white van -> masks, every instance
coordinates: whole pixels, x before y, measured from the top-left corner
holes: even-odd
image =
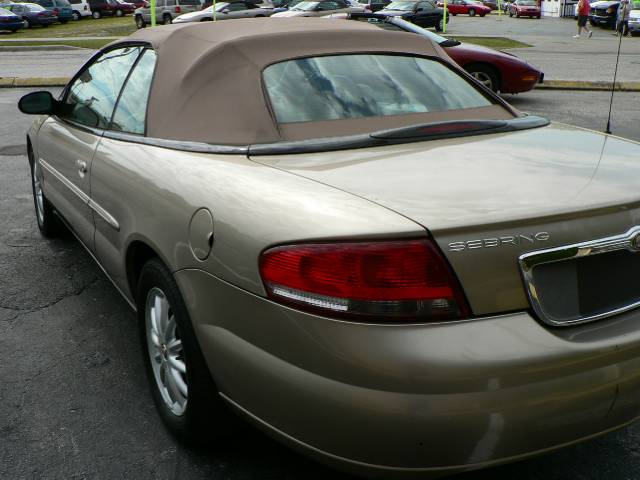
[[[79,20],[85,17],[91,16],[92,12],[90,6],[86,0],[69,0],[73,11],[73,20]]]

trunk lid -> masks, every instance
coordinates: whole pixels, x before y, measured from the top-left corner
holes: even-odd
[[[252,160],[314,180],[367,199],[409,218],[426,228],[434,238],[452,265],[466,293],[474,313],[478,315],[530,308],[517,259],[524,253],[622,234],[640,223],[640,192],[636,186],[640,174],[640,144],[561,124],[553,124],[547,127],[516,132],[403,144],[399,145],[299,155],[253,156]]]

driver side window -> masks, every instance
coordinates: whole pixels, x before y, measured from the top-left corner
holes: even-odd
[[[108,127],[119,93],[132,66],[142,50],[142,47],[136,46],[112,50],[102,55],[98,58],[76,78],[69,88],[63,101],[64,107],[60,116],[65,119],[85,126],[103,129]]]

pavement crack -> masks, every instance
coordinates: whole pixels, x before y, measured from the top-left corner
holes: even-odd
[[[55,305],[66,299],[78,296],[80,296],[83,292],[92,287],[99,281],[99,277],[96,276],[89,281],[80,286],[73,291],[62,295],[42,305],[35,307],[18,307],[7,305],[0,303],[0,309],[16,312],[18,312],[16,317],[25,313],[30,313],[42,311]]]

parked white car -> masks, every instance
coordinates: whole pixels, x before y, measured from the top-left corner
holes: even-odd
[[[90,17],[92,14],[90,6],[87,0],[69,0],[73,11],[73,20],[79,20],[85,17]]]
[[[361,13],[365,11],[364,6],[351,6],[347,0],[325,0],[323,1],[304,1],[297,4],[288,11],[280,12],[273,15],[273,17],[319,17],[326,16],[337,13]]]
[[[267,8],[263,8],[255,4],[248,2],[238,2],[234,1],[229,3],[225,2],[216,3],[216,20],[223,20],[256,17],[266,17],[273,15],[273,9]],[[213,21],[213,5],[202,10],[181,15],[172,20],[172,24],[181,23],[207,21]]]

